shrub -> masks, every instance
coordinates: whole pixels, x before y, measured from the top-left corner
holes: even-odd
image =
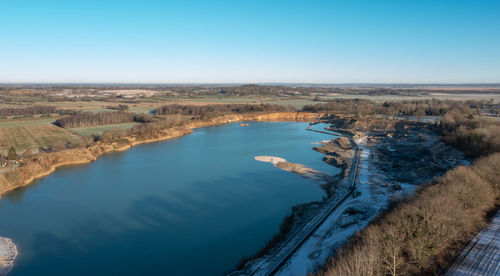
[[[498,201],[499,181],[500,172],[495,168],[500,168],[500,154],[493,154],[474,163],[472,167],[458,167],[448,172],[432,185],[419,189],[414,197],[398,205],[371,224],[354,237],[348,245],[337,252],[337,256],[331,259],[325,270],[319,273],[325,275],[386,275],[433,274],[446,268],[450,263],[453,257],[460,252],[463,247],[487,222],[486,213],[494,208]]]
[[[8,152],[8,154],[7,158],[10,160],[16,160],[17,158],[17,153],[14,147],[11,147]]]

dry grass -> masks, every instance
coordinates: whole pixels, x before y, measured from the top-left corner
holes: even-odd
[[[8,128],[21,126],[25,127],[38,126],[44,126],[49,125],[56,121],[58,119],[62,117],[58,115],[54,115],[50,117],[41,117],[39,116],[31,118],[9,119],[0,119],[0,129],[4,128]]]
[[[67,130],[50,124],[42,124],[38,125],[26,125],[10,127],[0,127],[0,153],[6,155],[10,147],[14,147],[19,155],[28,150],[35,154],[41,149],[48,151],[58,150],[69,147],[73,147],[83,145],[84,143],[83,139],[79,136],[74,134]]]

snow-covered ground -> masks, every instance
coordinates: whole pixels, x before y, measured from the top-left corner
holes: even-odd
[[[467,246],[462,252],[451,267],[446,274],[447,276],[476,275],[500,275],[500,212],[497,212],[491,224],[480,232]]]
[[[324,264],[332,254],[332,251],[346,242],[357,231],[366,227],[368,223],[380,213],[387,205],[391,196],[394,194],[391,188],[386,185],[388,182],[382,173],[378,172],[372,165],[372,154],[370,149],[366,143],[366,138],[362,138],[355,141],[362,150],[360,161],[358,168],[358,175],[356,187],[356,191],[336,208],[317,230],[296,251],[281,268],[275,275],[306,275],[316,270]],[[412,185],[402,185],[402,191],[409,189],[413,190]]]

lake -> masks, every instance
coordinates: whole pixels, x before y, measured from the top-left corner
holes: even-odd
[[[19,254],[11,275],[220,275],[232,271],[243,257],[255,254],[277,232],[282,221],[294,205],[321,199],[326,195],[320,188],[320,183],[277,168],[270,164],[254,160],[254,156],[261,155],[277,156],[331,174],[337,173],[338,169],[322,162],[323,155],[311,149],[318,143],[333,136],[305,130],[307,123],[289,122],[249,122],[249,126],[242,127],[238,123],[197,129],[191,135],[156,143],[140,145],[123,152],[108,154],[89,164],[62,168],[32,185],[13,191],[0,200],[0,236],[11,238],[18,246]]]

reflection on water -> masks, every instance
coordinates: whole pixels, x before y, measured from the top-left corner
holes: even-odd
[[[324,195],[318,183],[254,160],[255,155],[278,156],[330,174],[336,174],[336,169],[322,162],[322,155],[312,150],[312,143],[332,138],[330,135],[305,131],[306,123],[252,123],[244,128],[235,124],[199,129],[192,135],[163,142],[138,146],[124,152],[109,154],[88,165],[64,168],[28,187],[13,191],[0,200],[0,235],[12,238],[18,246],[20,254],[11,275],[193,275],[222,274],[233,269],[242,257],[252,255],[271,238],[293,205],[319,199]]]

